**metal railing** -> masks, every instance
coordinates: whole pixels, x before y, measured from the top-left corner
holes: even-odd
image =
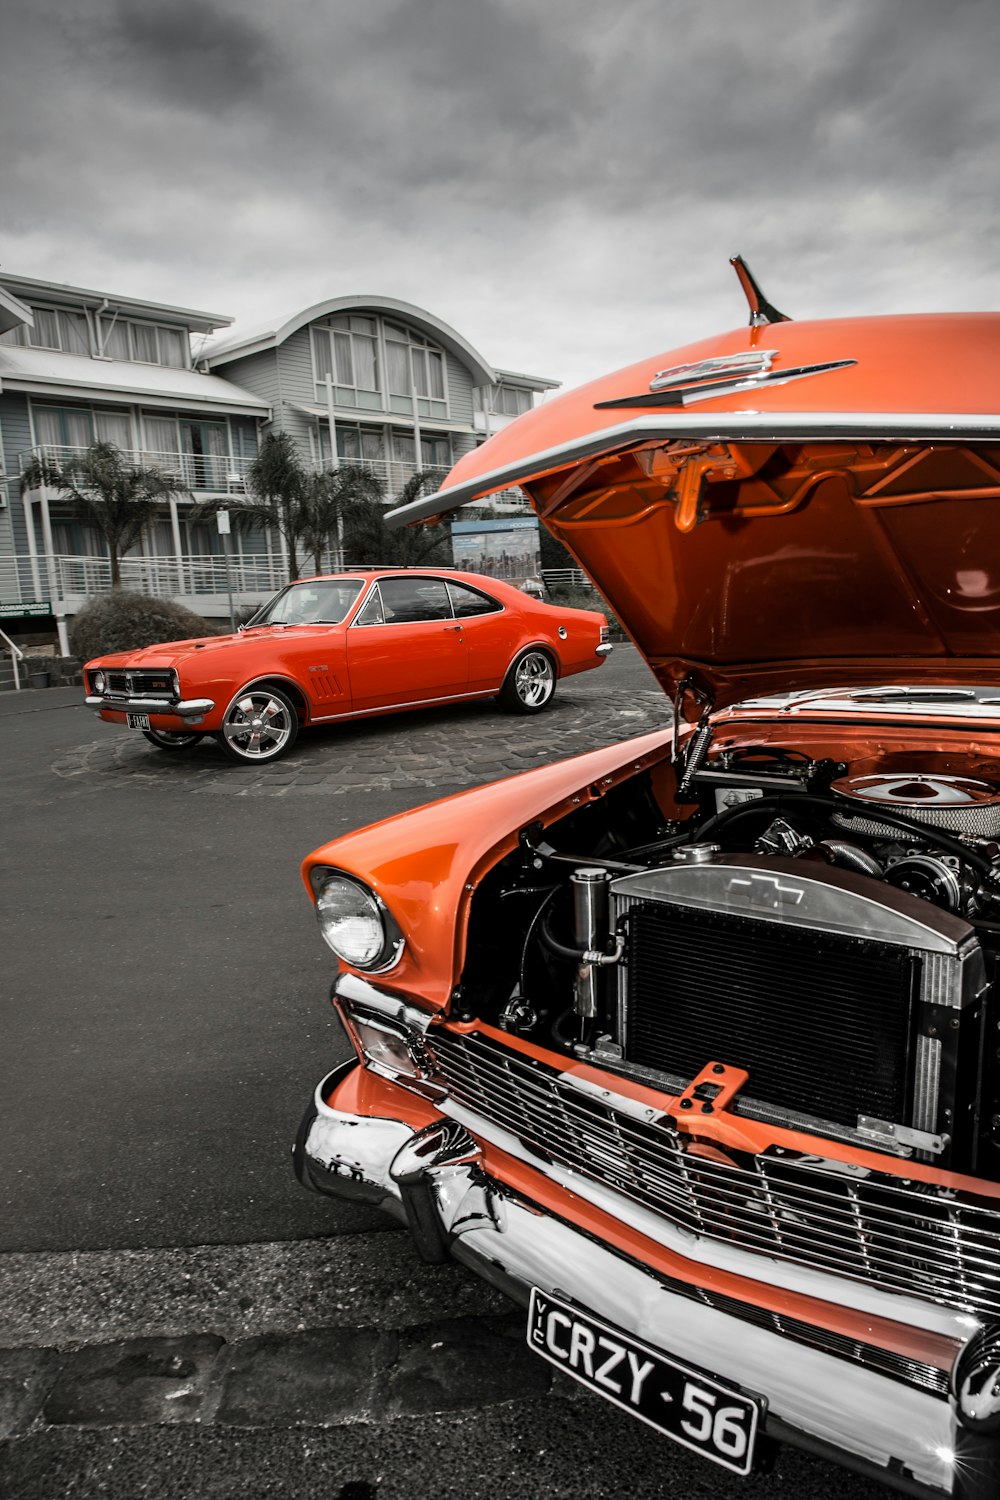
[[[132,466],[155,468],[193,492],[201,491],[216,494],[243,494],[245,490],[245,474],[253,459],[223,455],[202,455],[171,451],[144,449],[120,449],[125,461]],[[85,457],[89,448],[48,444],[37,446],[32,452],[20,454],[21,473],[32,458],[55,465],[62,466]]]
[[[15,691],[19,691],[21,687],[19,671],[19,662],[24,659],[24,653],[0,628],[0,648],[10,652]]]
[[[368,459],[353,457],[339,457],[337,463],[338,468],[361,468],[371,472],[380,480],[387,502],[399,494],[409,480],[419,472],[432,473],[440,484],[449,471],[447,466],[426,465],[422,468],[411,462],[386,458]],[[332,467],[328,456],[321,460],[316,460],[309,465],[312,472],[326,472]]]
[[[541,573],[544,584],[549,592],[562,588],[579,589],[587,591],[594,591],[594,585],[585,572],[581,569],[569,567],[557,569],[542,569]]]
[[[281,559],[265,557],[232,557],[228,564],[224,556],[213,554],[196,554],[191,556],[141,557],[124,557],[120,564],[122,588],[130,591],[160,597],[225,595],[230,587],[234,594],[267,597],[288,582],[288,568]],[[54,577],[57,597],[97,595],[111,592],[111,564],[108,558],[73,555],[57,555],[39,560],[44,576]]]

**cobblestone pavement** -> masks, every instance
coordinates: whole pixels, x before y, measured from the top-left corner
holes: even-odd
[[[233,764],[210,737],[188,752],[170,754],[154,749],[141,735],[108,725],[98,725],[99,735],[65,753],[52,767],[61,778],[97,777],[110,781],[128,779],[133,785],[175,783],[187,791],[258,797],[345,794],[413,788],[436,789],[470,786],[643,733],[669,721],[669,703],[632,646],[618,648],[602,668],[561,682],[552,706],[540,715],[519,717],[503,713],[491,702],[381,717],[304,731],[290,756],[258,768]]]

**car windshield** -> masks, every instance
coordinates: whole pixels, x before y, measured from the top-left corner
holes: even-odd
[[[348,579],[319,579],[292,584],[272,599],[248,622],[248,626],[318,623],[341,623],[364,586],[360,580]]]

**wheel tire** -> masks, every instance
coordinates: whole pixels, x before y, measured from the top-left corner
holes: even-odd
[[[299,728],[297,712],[290,698],[278,688],[254,687],[239,693],[227,709],[221,728],[216,737],[223,750],[232,759],[243,764],[261,764],[275,760],[288,752],[295,743]]]
[[[203,738],[201,732],[175,732],[150,729],[141,731],[144,737],[150,744],[161,750],[173,753],[189,750]]]
[[[547,652],[539,648],[530,648],[521,654],[513,663],[509,669],[499,696],[501,704],[508,711],[523,714],[531,714],[539,712],[546,707],[554,695],[556,684],[556,668],[553,660]]]

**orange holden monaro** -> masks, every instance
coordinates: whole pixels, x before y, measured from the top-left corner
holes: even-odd
[[[456,465],[444,490],[398,514],[416,522],[516,482],[610,601],[673,702],[673,727],[452,797],[325,844],[302,867],[323,936],[341,961],[333,997],[355,1055],[319,1083],[295,1143],[296,1170],[306,1186],[379,1204],[405,1221],[428,1262],[454,1256],[523,1302],[530,1350],[666,1436],[739,1474],[749,1474],[774,1440],[798,1443],[924,1500],[996,1500],[1000,1473],[1000,314],[790,321],[768,305],[741,262],[751,326],[636,365],[530,412]]]
[[[291,749],[300,727],[448,702],[496,697],[513,713],[537,713],[551,701],[559,679],[600,665],[611,648],[605,615],[540,601],[499,580],[450,570],[365,570],[299,580],[279,592],[235,635],[208,637],[98,657],[85,665],[86,701],[105,720],[140,730],[151,743],[168,752],[188,749],[210,732],[234,761],[253,764],[274,760]]]

